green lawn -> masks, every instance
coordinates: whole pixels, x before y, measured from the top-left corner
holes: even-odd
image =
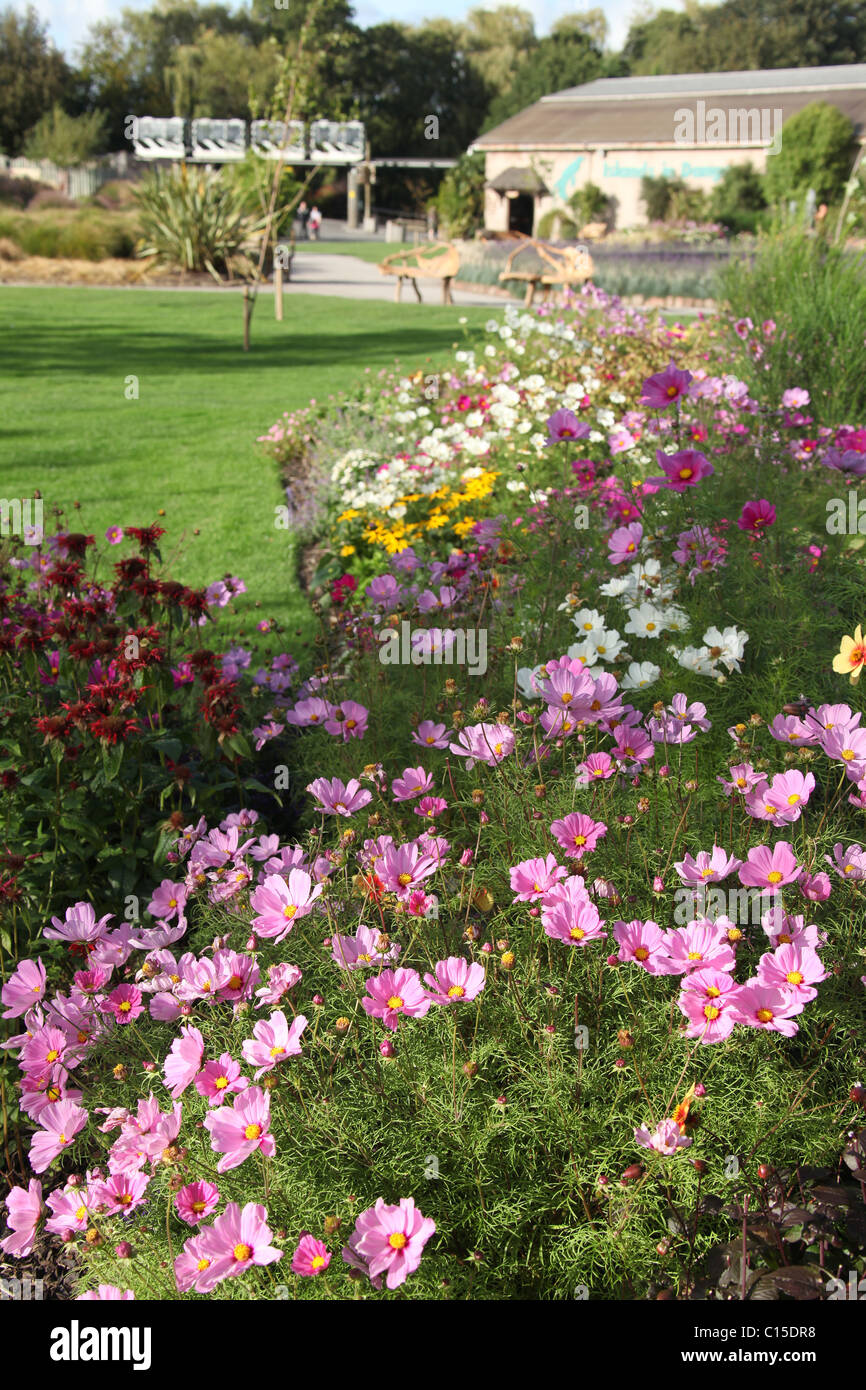
[[[47,506],[82,504],[68,524],[101,537],[109,525],[149,524],[164,508],[165,558],[172,557],[172,571],[186,582],[200,586],[230,571],[243,577],[261,613],[307,635],[308,609],[294,581],[294,546],[274,524],[274,507],[284,500],[275,465],[254,442],[282,412],[348,388],[368,367],[376,371],[398,359],[415,368],[427,358],[442,361],[467,329],[489,318],[490,309],[369,302],[301,295],[287,299],[283,324],[274,322],[272,298],[263,295],[255,310],[250,354],[241,350],[242,310],[240,295],[196,292],[3,287],[0,291],[0,314],[6,346],[0,419],[0,490],[5,497],[28,496],[38,487]],[[139,399],[125,399],[125,380],[137,376]]]
[[[401,244],[391,244],[380,241],[321,240],[317,242],[298,240],[296,244],[296,252],[316,252],[329,255],[336,254],[353,256],[371,263],[380,263],[389,253],[401,249]],[[406,249],[412,249],[409,245]]]

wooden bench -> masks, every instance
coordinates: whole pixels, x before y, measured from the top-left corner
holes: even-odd
[[[450,243],[437,242],[408,251],[395,252],[385,258],[379,265],[380,273],[396,276],[395,302],[400,302],[404,279],[412,284],[418,303],[423,302],[417,282],[421,279],[437,279],[442,281],[442,304],[452,304],[451,283],[459,270],[460,258],[458,249]]]
[[[546,243],[527,237],[508,256],[505,267],[500,273],[498,278],[501,283],[512,281],[526,282],[527,287],[524,308],[532,305],[538,286],[542,288],[542,298],[547,299],[555,288],[583,284],[592,278],[594,271],[592,259],[585,247],[554,247]],[[531,250],[543,264],[532,269],[512,270],[516,258]]]

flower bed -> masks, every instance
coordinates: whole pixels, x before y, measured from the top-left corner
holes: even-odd
[[[287,416],[266,443],[294,479],[331,456],[323,509],[319,660],[292,692],[280,691],[255,732],[261,755],[306,792],[302,821],[289,837],[243,803],[228,818],[190,817],[134,935],[109,927],[103,905],[71,900],[2,989],[18,1062],[33,1177],[10,1194],[7,1253],[25,1258],[50,1237],[73,1245],[86,1297],[326,1298],[407,1296],[439,1299],[700,1297],[729,1285],[723,1252],[756,1210],[786,1226],[778,1241],[751,1236],[752,1265],[735,1273],[741,1292],[821,1291],[838,1267],[862,1269],[859,1186],[840,1183],[834,1217],[808,1183],[840,1160],[859,1173],[864,929],[866,738],[855,702],[866,654],[856,608],[863,581],[858,548],[824,527],[831,491],[856,499],[866,436],[853,422],[815,428],[802,388],[762,402],[731,372],[728,342],[709,324],[667,328],[591,290],[564,315],[504,313],[480,349],[461,348],[450,373],[382,378],[336,409]]]

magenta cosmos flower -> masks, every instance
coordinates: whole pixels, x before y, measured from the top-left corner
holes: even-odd
[[[447,1005],[462,1001],[470,1002],[480,994],[485,985],[485,972],[480,964],[467,962],[464,958],[452,956],[437,962],[434,968],[434,974],[426,973],[423,979],[431,987],[433,1002],[442,1005]]]
[[[495,766],[513,751],[515,746],[515,734],[507,725],[492,723],[481,723],[476,725],[466,727],[460,731],[457,743],[449,743],[449,750],[458,756],[466,758],[466,767],[468,771],[472,770],[476,762],[481,762],[491,767]]]
[[[177,884],[165,878],[155,891],[147,909],[148,913],[155,918],[167,921],[176,916],[179,922],[184,921],[184,912],[187,896],[187,888],[182,884]]]
[[[175,1208],[180,1219],[190,1226],[195,1226],[208,1217],[219,1203],[219,1189],[212,1183],[205,1181],[195,1181],[182,1188],[176,1195],[174,1201]]]
[[[774,522],[776,518],[776,509],[770,502],[764,499],[746,502],[737,521],[737,525],[741,530],[755,534],[762,535]]]
[[[586,945],[589,941],[605,938],[608,934],[602,929],[604,925],[594,904],[588,899],[575,903],[559,897],[547,901],[542,907],[542,923],[545,933],[552,938],[562,941],[570,945]]]
[[[114,989],[100,1006],[102,1012],[112,1014],[119,1025],[127,1025],[131,1023],[145,1011],[142,994],[138,988],[129,984],[121,984]]]
[[[666,943],[670,957],[669,974],[687,974],[707,966],[722,971],[733,971],[735,964],[735,954],[728,940],[724,925],[701,918],[667,933]]]
[[[110,544],[115,545],[121,542],[124,537],[124,530],[119,526],[115,525],[108,528],[105,533],[105,538]]]
[[[559,442],[587,438],[590,433],[590,427],[587,423],[580,420],[575,413],[568,409],[560,408],[551,415],[547,421],[548,437],[546,441],[547,447]]]
[[[32,1252],[38,1225],[43,1211],[42,1196],[42,1184],[36,1179],[30,1179],[27,1189],[20,1187],[12,1187],[5,1200],[8,1224],[10,1232],[0,1243],[0,1248],[8,1255],[14,1258],[24,1257]]]
[[[643,383],[640,403],[653,409],[665,409],[686,393],[692,379],[692,373],[676,368],[671,358],[668,366],[662,371],[647,378]]]
[[[254,1039],[245,1040],[242,1045],[242,1055],[247,1063],[258,1068],[254,1078],[257,1082],[263,1074],[272,1070],[280,1062],[301,1054],[300,1036],[309,1022],[305,1016],[297,1015],[290,1027],[283,1012],[277,1010],[266,1020],[259,1020],[253,1027]]]
[[[681,493],[687,489],[695,486],[704,478],[712,475],[715,471],[713,466],[702,452],[691,449],[686,449],[669,456],[664,454],[660,449],[656,451],[657,462],[663,471],[662,477],[648,478],[648,482]]]
[[[401,777],[394,779],[391,785],[391,790],[395,803],[413,799],[418,796],[423,796],[432,791],[434,786],[433,776],[420,766],[406,768]]]
[[[106,923],[110,921],[114,914],[107,914],[97,921],[93,906],[86,902],[80,902],[66,910],[64,922],[52,916],[52,928],[44,928],[46,938],[64,940],[73,943],[82,942],[86,944],[96,943],[106,936]]]
[[[793,943],[780,945],[775,951],[768,952],[760,957],[757,976],[758,982],[779,990],[804,1004],[817,997],[815,984],[827,978],[827,973],[816,951],[808,946]]]
[[[222,1173],[238,1166],[254,1151],[260,1150],[265,1157],[273,1157],[276,1145],[270,1133],[270,1095],[255,1085],[237,1095],[232,1108],[223,1107],[204,1117],[203,1126],[211,1133],[211,1146],[214,1152],[223,1153],[216,1170]]]
[[[334,814],[349,817],[372,801],[372,793],[362,788],[356,779],[351,779],[346,786],[341,780],[319,778],[305,788],[316,798],[318,804],[317,809],[324,814]]]
[[[7,1009],[1,1017],[8,1019],[20,1017],[44,997],[46,982],[46,971],[40,958],[36,961],[24,960],[19,964],[0,992],[0,998]]]
[[[367,997],[361,999],[361,1005],[370,1017],[381,1018],[386,1028],[396,1031],[400,1016],[421,1017],[427,1013],[433,1002],[424,989],[417,971],[413,969],[399,968],[395,970],[385,970],[378,976],[366,980]]]
[[[771,850],[769,846],[757,846],[748,851],[747,862],[739,868],[739,878],[743,886],[777,890],[784,885],[795,881],[799,876],[801,869],[788,842],[778,841]]]
[[[375,1205],[359,1215],[353,1235],[355,1253],[366,1263],[370,1277],[374,1279],[384,1274],[388,1289],[395,1289],[404,1283],[408,1275],[419,1268],[424,1246],[437,1229],[432,1219],[424,1218],[411,1198],[401,1198],[398,1206],[388,1206],[380,1197]]]
[[[229,1203],[224,1213],[216,1218],[212,1226],[201,1233],[202,1247],[212,1261],[209,1272],[215,1280],[239,1276],[252,1267],[269,1265],[281,1259],[283,1254],[271,1244],[272,1234],[267,1224],[267,1213],[264,1206],[250,1202],[241,1209],[238,1203]]]
[[[291,1267],[293,1272],[304,1277],[313,1277],[325,1272],[330,1262],[331,1256],[324,1244],[308,1233],[303,1233],[295,1250],[292,1258]]]
[[[355,936],[351,937],[337,933],[331,937],[332,957],[340,968],[352,971],[396,961],[401,951],[400,944],[393,943],[382,949],[378,943],[383,942],[382,933],[379,928],[369,928],[361,924],[358,928]]]
[[[250,898],[250,903],[256,914],[252,921],[252,927],[258,935],[280,942],[290,933],[296,921],[311,913],[313,904],[323,891],[321,884],[313,885],[311,876],[304,869],[292,868],[286,878],[279,874],[267,875],[263,884],[254,890]]]
[[[422,747],[430,747],[442,750],[447,748],[449,740],[445,724],[434,723],[433,721],[423,720],[411,736],[412,742]]]

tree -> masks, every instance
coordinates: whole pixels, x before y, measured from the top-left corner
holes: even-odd
[[[519,67],[510,90],[492,101],[484,128],[488,130],[545,96],[563,89],[583,84],[601,76],[604,70],[603,56],[599,46],[583,31],[572,31],[567,33],[553,34],[541,40],[536,48]]]
[[[47,27],[41,23],[34,8],[30,5],[23,15],[9,7],[0,13],[0,149],[13,158],[21,153],[26,132],[58,101],[62,101],[70,80],[69,70],[61,55],[55,50],[47,35]]]
[[[855,138],[854,128],[850,120],[836,107],[822,101],[809,104],[786,121],[782,129],[780,152],[767,158],[765,185],[768,202],[776,203],[802,198],[811,187],[819,202],[831,203],[840,199],[851,168]]]
[[[471,155],[464,154],[453,168],[449,169],[442,182],[436,201],[436,205],[440,224],[445,235],[451,237],[467,237],[477,228],[483,225],[484,211],[485,160],[482,153]]]
[[[762,214],[767,207],[763,178],[751,162],[729,165],[712,191],[710,202],[710,217],[734,233],[756,231],[762,219]]]
[[[106,122],[103,113],[93,112],[71,117],[57,102],[51,111],[43,115],[26,137],[24,149],[27,156],[36,159],[47,159],[64,168],[71,168],[83,163],[105,150],[105,136]]]

